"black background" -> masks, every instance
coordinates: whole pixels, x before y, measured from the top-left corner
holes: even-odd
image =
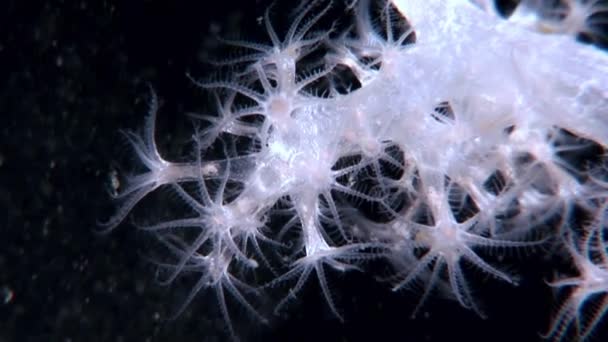
[[[109,202],[107,191],[109,172],[131,153],[117,131],[137,128],[145,117],[149,83],[161,98],[157,137],[162,148],[169,152],[187,138],[189,123],[183,113],[201,108],[208,98],[188,80],[185,73],[204,76],[210,68],[202,61],[218,47],[212,32],[230,36],[237,32],[259,41],[265,34],[257,21],[269,2],[228,0],[220,1],[4,1],[0,5],[0,295],[0,341],[202,341],[227,339],[213,300],[201,297],[174,321],[165,321],[177,303],[172,293],[188,289],[164,288],[154,282],[154,268],[140,257],[146,245],[128,222],[108,235],[94,234],[94,227]],[[418,295],[408,292],[392,293],[388,285],[376,282],[371,275],[359,274],[331,278],[331,286],[347,322],[341,323],[332,317],[313,281],[281,317],[272,317],[270,325],[265,327],[247,317],[236,305],[230,305],[233,321],[243,340],[296,341],[538,341],[551,316],[553,294],[543,281],[551,276],[541,252],[534,255],[513,256],[513,268],[523,275],[520,287],[511,287],[479,276],[476,297],[483,303],[490,318],[483,320],[452,302],[432,297],[419,319],[409,319]]]

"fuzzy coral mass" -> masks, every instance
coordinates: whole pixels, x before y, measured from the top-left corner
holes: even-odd
[[[346,321],[330,277],[356,270],[373,275],[374,270],[365,266],[371,261],[388,266],[393,290],[421,289],[411,316],[418,316],[434,293],[453,300],[484,318],[488,316],[474,287],[482,285],[478,274],[515,286],[521,280],[509,266],[522,261],[508,258],[511,253],[534,253],[549,247],[556,255],[569,246],[577,278],[557,278],[551,286],[572,291],[545,333],[545,339],[588,339],[596,331],[608,306],[608,263],[605,237],[608,194],[605,150],[608,140],[608,58],[603,51],[575,40],[572,33],[584,32],[585,24],[573,29],[569,14],[596,23],[595,12],[604,8],[596,4],[568,2],[560,19],[546,13],[558,4],[523,2],[505,19],[490,2],[410,0],[392,3],[360,0],[353,5],[350,26],[323,29],[323,20],[333,7],[330,1],[303,2],[292,14],[286,33],[280,34],[268,8],[261,19],[270,44],[256,44],[241,40],[225,40],[241,54],[217,64],[219,68],[229,66],[229,76],[193,77],[195,85],[215,96],[216,107],[196,116],[190,159],[175,162],[161,155],[155,141],[155,121],[159,106],[154,93],[143,130],[125,133],[145,171],[126,176],[115,198],[118,209],[101,227],[114,230],[144,198],[162,188],[174,193],[164,201],[181,203],[190,214],[176,213],[160,221],[139,225],[140,230],[153,236],[168,252],[156,263],[163,284],[173,284],[182,274],[199,278],[178,310],[180,314],[199,294],[214,293],[230,339],[239,340],[239,331],[234,326],[232,300],[262,324],[268,323],[268,313],[260,313],[261,299],[278,297],[273,314],[283,314],[311,281],[317,284],[329,312],[340,322]],[[567,25],[570,29],[546,31],[547,23]],[[208,165],[223,165],[222,170],[205,175]],[[523,8],[529,11],[526,23],[518,19]],[[582,18],[581,9],[594,7],[588,18]],[[245,168],[231,165],[246,159]],[[286,295],[274,290],[286,286]]]
[[[71,2],[47,0],[38,7],[9,0],[0,16],[0,61],[4,83],[0,83],[0,207],[0,341],[388,341],[604,341],[608,303],[608,66],[607,44],[608,4],[602,0],[391,0],[226,1],[216,2],[92,1]]]

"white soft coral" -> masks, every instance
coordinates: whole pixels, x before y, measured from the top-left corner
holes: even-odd
[[[607,25],[608,21],[605,15],[608,14],[608,3],[604,0],[563,0],[559,1],[535,0],[524,0],[519,4],[514,13],[510,16],[509,20],[543,33],[568,35],[573,36],[580,34],[586,34],[592,37],[602,35],[601,27]]]
[[[495,268],[482,259],[475,250],[479,248],[495,249],[500,248],[518,248],[534,246],[538,242],[509,241],[485,237],[476,232],[476,225],[484,223],[475,215],[461,222],[457,221],[447,199],[448,195],[443,191],[430,187],[425,201],[430,209],[430,220],[433,224],[420,224],[413,221],[405,221],[400,228],[413,232],[411,245],[405,247],[405,254],[411,253],[406,249],[412,248],[423,251],[423,255],[404,270],[397,270],[397,282],[393,289],[397,290],[410,284],[417,279],[421,278],[427,280],[426,288],[416,311],[428,296],[431,291],[441,278],[443,270],[447,269],[447,280],[452,293],[463,307],[472,309],[483,316],[482,312],[475,303],[461,266],[462,261],[466,261],[494,277],[510,283],[515,283],[513,277],[506,273]]]
[[[569,234],[565,242],[569,254],[578,272],[577,276],[559,279],[550,283],[551,286],[560,289],[569,288],[569,293],[557,312],[549,329],[544,336],[559,341],[565,338],[580,340],[585,340],[590,337],[594,330],[600,323],[601,319],[608,310],[608,246],[604,235],[606,210],[606,203],[598,208],[598,219],[588,226],[588,231],[584,236],[580,237]],[[595,300],[599,305],[592,305]]]
[[[409,0],[381,1],[379,26],[368,13],[371,1],[360,0],[355,10],[355,25],[336,37],[311,31],[333,3],[319,0],[302,4],[283,40],[278,37],[266,11],[265,28],[272,42],[268,45],[232,42],[255,53],[232,61],[236,71],[230,79],[196,83],[216,93],[216,115],[191,115],[201,121],[194,135],[194,161],[179,163],[163,160],[153,140],[154,100],[144,134],[126,134],[146,171],[129,179],[125,188],[115,196],[122,205],[104,226],[109,229],[117,226],[140,199],[162,186],[170,186],[193,216],[149,225],[144,229],[157,235],[177,262],[158,264],[169,272],[165,282],[171,282],[183,271],[199,272],[201,278],[190,299],[199,289],[214,288],[222,303],[224,288],[248,309],[249,305],[237,288],[248,287],[235,277],[264,265],[274,271],[257,241],[265,241],[281,254],[282,247],[291,247],[282,263],[285,274],[270,281],[271,286],[297,277],[295,286],[279,307],[300,290],[314,270],[330,310],[341,319],[328,287],[325,266],[340,272],[356,268],[361,260],[379,256],[388,257],[396,268],[396,290],[420,279],[427,283],[421,304],[436,286],[480,314],[461,265],[466,262],[501,280],[514,283],[513,277],[484,260],[482,249],[526,248],[545,241],[525,241],[541,225],[555,223],[549,220],[561,215],[555,234],[571,234],[572,207],[595,211],[596,228],[585,228],[588,243],[569,243],[571,255],[580,270],[580,277],[557,281],[553,285],[577,287],[572,298],[559,314],[548,336],[564,336],[579,308],[604,285],[606,207],[604,178],[586,173],[587,144],[605,150],[608,145],[608,58],[598,50],[562,36],[533,32],[485,13],[467,0]],[[280,214],[290,215],[286,222],[280,220],[275,243],[261,232]],[[334,84],[343,76],[355,85],[344,94]],[[595,316],[579,330],[585,338],[601,316]],[[582,139],[588,143],[569,143],[560,132]],[[202,159],[224,147],[218,160]],[[361,219],[368,208],[380,217]],[[234,337],[225,305],[222,310]],[[405,15],[397,16],[393,4]],[[575,19],[568,27],[581,26]],[[247,147],[235,146],[245,140]]]

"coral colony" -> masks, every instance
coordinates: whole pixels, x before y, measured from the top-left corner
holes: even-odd
[[[134,223],[161,243],[169,260],[158,262],[162,282],[171,283],[181,276],[195,277],[195,284],[178,313],[202,291],[214,292],[231,338],[237,339],[227,298],[264,322],[252,298],[289,286],[275,307],[280,311],[310,282],[317,281],[329,309],[342,320],[326,278],[331,274],[366,269],[365,261],[383,262],[391,266],[390,286],[395,290],[422,287],[414,315],[436,291],[483,316],[468,269],[472,268],[501,282],[516,284],[515,274],[490,255],[537,248],[571,263],[571,273],[557,272],[546,283],[564,293],[548,327],[538,327],[546,339],[587,339],[597,332],[608,308],[608,130],[608,56],[604,50],[580,40],[602,38],[602,25],[608,22],[608,4],[597,0],[522,1],[508,16],[497,10],[491,0],[453,0],[337,1],[307,1],[294,10],[285,33],[272,23],[272,8],[261,19],[269,41],[257,43],[237,40],[224,40],[239,52],[238,57],[217,62],[217,69],[231,70],[231,77],[190,78],[215,99],[213,111],[191,115],[195,125],[188,162],[166,161],[156,147],[154,136],[157,101],[153,94],[143,131],[125,133],[144,171],[125,176],[113,197],[118,205],[114,215],[100,225],[107,230],[115,229],[144,197],[163,188],[171,193],[165,200],[186,208],[176,217],[152,222],[136,217]],[[336,6],[343,6],[352,18],[352,25],[322,27]]]

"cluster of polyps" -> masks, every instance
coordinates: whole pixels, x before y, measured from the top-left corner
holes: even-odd
[[[289,295],[277,304],[279,309],[302,288],[313,272],[331,311],[341,319],[327,283],[326,271],[341,272],[363,268],[362,262],[371,258],[384,258],[394,267],[394,290],[425,283],[419,306],[435,288],[482,315],[471,292],[463,266],[465,262],[500,280],[515,284],[513,276],[484,259],[484,251],[534,247],[552,241],[562,242],[581,275],[552,282],[554,286],[575,288],[549,331],[548,337],[588,336],[608,308],[605,300],[597,313],[585,321],[582,314],[588,299],[607,292],[606,211],[608,200],[608,175],[603,154],[608,142],[608,60],[605,53],[567,37],[530,31],[532,19],[557,25],[559,20],[524,0],[527,21],[521,26],[518,11],[510,21],[499,18],[489,1],[435,0],[382,1],[374,8],[368,0],[352,2],[353,25],[342,32],[312,30],[332,7],[331,1],[316,0],[299,5],[282,40],[265,12],[264,23],[272,44],[266,45],[240,41],[225,41],[252,53],[224,62],[235,73],[231,79],[194,82],[216,96],[213,113],[192,115],[196,122],[191,162],[170,162],[161,157],[154,140],[155,97],[142,134],[126,133],[146,171],[128,178],[115,197],[121,204],[115,215],[102,225],[114,229],[141,199],[162,186],[177,194],[171,198],[185,204],[191,215],[140,227],[155,236],[169,250],[171,261],[159,263],[168,284],[185,272],[201,274],[185,305],[203,288],[215,291],[232,337],[236,339],[225,300],[225,291],[250,312],[264,321],[251,303],[251,296],[295,279]]]

